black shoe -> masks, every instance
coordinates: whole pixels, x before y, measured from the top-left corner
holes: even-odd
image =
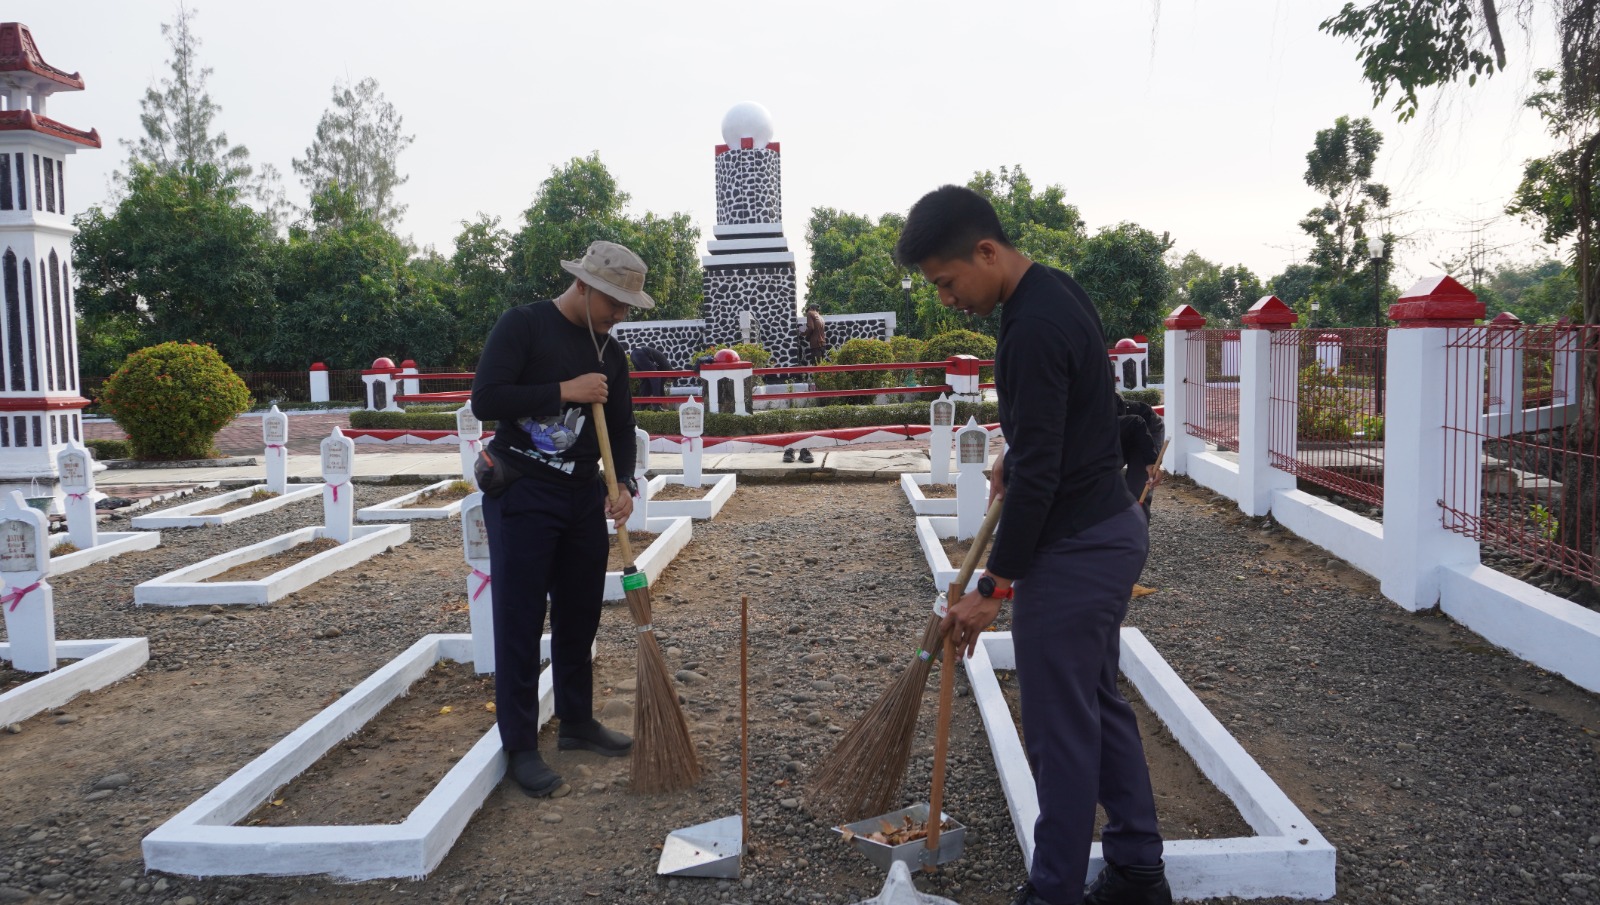
[[[814,459],[809,449],[804,447],[800,452],[799,461],[803,463],[813,463]]]
[[[1083,905],[1170,905],[1173,901],[1171,890],[1164,874],[1164,863],[1151,867],[1123,867],[1107,862],[1106,866],[1086,890]]]
[[[633,740],[625,734],[608,728],[592,717],[587,723],[571,724],[562,721],[559,729],[558,746],[560,750],[569,750],[580,749],[612,757],[626,755],[632,748]]]
[[[1016,896],[1012,901],[1012,905],[1051,905],[1046,900],[1038,895],[1029,880],[1018,889]]]
[[[784,449],[782,460],[785,463],[793,463],[795,460],[795,450],[791,448]]]
[[[549,797],[563,785],[563,779],[545,763],[537,750],[510,752],[509,772],[527,795],[537,798]]]

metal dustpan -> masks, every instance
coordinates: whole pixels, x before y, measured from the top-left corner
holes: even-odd
[[[958,905],[954,900],[929,894],[923,894],[916,890],[908,867],[904,863],[896,861],[891,865],[888,877],[879,895],[854,904],[857,905]]]
[[[657,869],[657,875],[670,876],[732,879],[740,876],[748,818],[748,682],[747,673],[748,651],[748,597],[741,598],[741,813],[670,832],[663,846]]]
[[[849,843],[883,871],[889,871],[894,863],[901,863],[910,868],[938,866],[957,859],[963,854],[965,827],[941,811],[942,822],[950,825],[939,833],[936,849],[929,850],[925,837],[896,845],[890,845],[867,838],[870,834],[881,831],[885,823],[897,829],[904,825],[904,819],[909,817],[914,825],[924,825],[931,810],[927,803],[918,803],[898,811],[833,828],[842,835],[847,830],[853,833]]]

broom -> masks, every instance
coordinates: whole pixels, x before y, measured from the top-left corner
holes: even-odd
[[[634,743],[630,759],[634,790],[644,793],[672,791],[692,786],[700,779],[700,768],[671,675],[653,632],[651,599],[646,575],[636,568],[625,522],[617,522],[616,529],[625,564],[622,581],[628,608],[638,630]],[[602,454],[609,498],[616,499],[618,491],[614,461],[602,403],[596,402],[592,410]]]
[[[944,639],[940,613],[933,614],[926,625],[913,661],[846,733],[812,778],[809,801],[812,812],[846,822],[884,814],[894,809],[909,760],[926,679]],[[1002,499],[994,499],[965,557],[952,591],[952,604],[966,588],[1000,517]]]

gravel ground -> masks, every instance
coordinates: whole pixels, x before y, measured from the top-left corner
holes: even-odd
[[[115,559],[54,581],[60,638],[149,636],[153,660],[136,676],[0,734],[0,902],[396,902],[853,902],[877,892],[882,877],[804,810],[807,772],[890,680],[919,632],[933,591],[917,549],[909,507],[893,484],[743,485],[715,523],[695,525],[695,539],[653,589],[659,638],[679,679],[707,778],[690,792],[642,797],[626,790],[626,760],[557,751],[550,759],[576,789],[568,798],[535,803],[502,783],[435,873],[425,880],[338,884],[323,878],[197,880],[144,873],[139,839],[427,632],[467,630],[458,522],[414,522],[412,542],[268,607],[133,608],[134,584],[204,557],[316,522],[321,508],[314,500],[221,528],[166,531],[162,548]],[[1142,581],[1162,591],[1135,603],[1131,618],[1339,850],[1340,903],[1576,903],[1600,900],[1600,707],[1595,697],[1485,645],[1436,614],[1407,614],[1381,598],[1373,581],[1202,490],[1175,479],[1157,495],[1151,563]],[[947,808],[970,828],[965,858],[918,885],[970,905],[1006,902],[1023,869],[979,721],[958,675]],[[658,880],[652,870],[666,831],[737,812],[738,594],[751,595],[752,853],[740,881]],[[630,620],[620,603],[606,608],[598,641],[597,706],[611,725],[627,727],[633,667]],[[926,800],[934,697],[931,682],[904,800]],[[398,742],[449,767],[443,751],[427,752],[425,721]],[[357,486],[358,505],[392,498],[405,488]]]

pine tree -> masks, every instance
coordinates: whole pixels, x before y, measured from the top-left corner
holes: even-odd
[[[402,117],[384,97],[375,79],[367,78],[354,85],[335,83],[332,94],[333,106],[326,110],[318,125],[315,140],[307,149],[305,158],[292,160],[293,168],[313,198],[335,184],[351,192],[360,208],[392,231],[396,228],[407,207],[396,203],[395,190],[409,180],[397,170],[397,157],[415,138],[402,133]]]

